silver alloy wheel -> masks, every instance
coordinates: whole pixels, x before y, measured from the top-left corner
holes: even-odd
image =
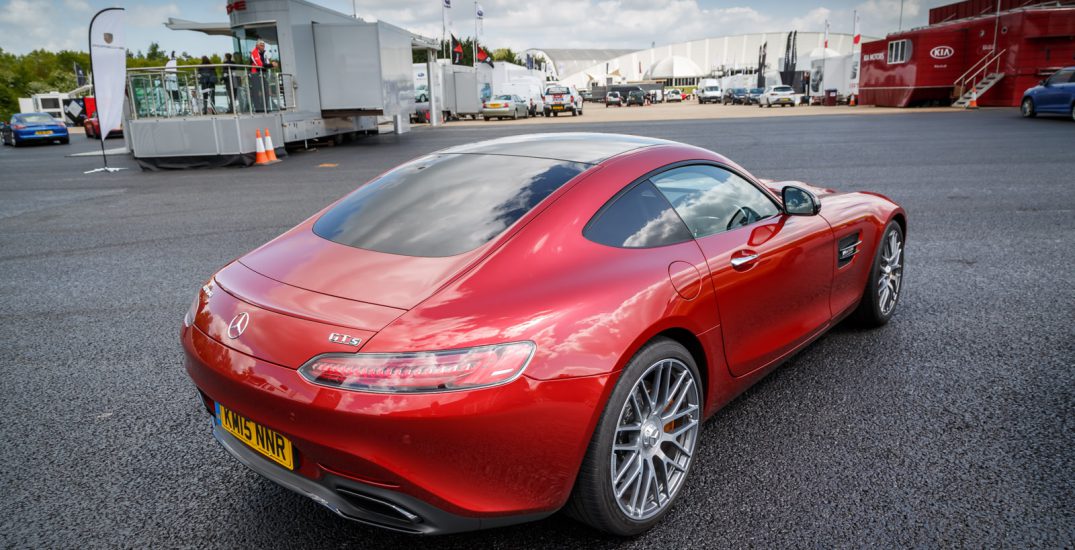
[[[1027,98],[1022,102],[1021,109],[1021,114],[1025,117],[1029,117],[1033,111],[1033,105],[1031,99]]]
[[[882,315],[886,316],[891,313],[897,302],[901,284],[903,263],[902,252],[902,242],[898,231],[891,231],[885,240],[880,259],[880,271],[877,284],[878,304]]]
[[[647,369],[632,388],[619,416],[610,459],[610,473],[614,495],[621,511],[633,520],[647,520],[665,509],[680,489],[688,471],[696,445],[701,411],[698,387],[691,369],[679,360],[669,358],[656,362]]]

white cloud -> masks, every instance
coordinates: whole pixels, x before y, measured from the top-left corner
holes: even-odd
[[[851,33],[852,8],[859,11],[864,36],[882,36],[897,29],[901,0],[824,0],[818,3],[793,2],[761,12],[747,0],[722,1],[713,8],[711,0],[548,0],[541,2],[513,0],[481,0],[486,15],[482,40],[492,47],[510,47],[518,51],[527,48],[647,48],[651,42],[662,45],[709,37],[756,32],[821,31],[827,18],[833,32]],[[85,49],[86,26],[93,11],[112,4],[105,0],[0,0],[0,48],[21,54],[32,49]],[[150,41],[157,41],[166,49],[185,50],[197,55],[230,49],[228,39],[167,30],[162,26],[169,16],[208,21],[226,19],[222,3],[209,8],[208,3],[159,0],[152,2],[127,2],[128,43],[133,50],[145,49]],[[435,39],[441,35],[441,2],[434,0],[357,0],[358,15],[379,19]],[[458,37],[474,35],[473,0],[456,0],[451,11],[452,29]],[[924,0],[903,0],[903,27],[907,28],[925,24]],[[312,0],[331,9],[351,14],[351,0]]]
[[[138,27],[151,27],[164,29],[163,24],[167,21],[168,17],[178,17],[182,13],[176,4],[163,4],[165,5],[150,6],[142,5],[136,6],[128,10],[126,21],[130,25]]]
[[[85,48],[85,41],[78,39],[72,33],[61,30],[56,22],[61,12],[52,0],[39,1],[19,0],[11,0],[6,5],[0,8],[0,36],[4,37],[0,47],[14,51],[22,51],[36,49],[56,50]]]

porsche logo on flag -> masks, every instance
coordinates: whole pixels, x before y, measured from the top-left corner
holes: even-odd
[[[106,44],[110,44],[112,43],[114,38],[112,33],[103,33],[103,38]]]

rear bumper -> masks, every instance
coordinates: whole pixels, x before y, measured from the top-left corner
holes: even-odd
[[[181,331],[188,372],[208,403],[216,401],[256,422],[277,431],[292,441],[297,456],[295,471],[286,470],[215,427],[214,434],[229,452],[259,473],[326,506],[344,517],[412,533],[443,533],[504,525],[537,519],[557,511],[567,500],[604,400],[610,375],[541,381],[523,376],[506,385],[470,391],[406,395],[351,392],[314,385],[302,378],[296,370],[265,362],[221,345],[192,326]],[[410,522],[405,513],[393,511],[385,502],[422,519]]]
[[[549,516],[552,512],[513,516],[478,518],[454,515],[401,492],[358,482],[329,473],[314,481],[265,460],[258,453],[235,438],[214,422],[213,435],[225,450],[250,469],[287,489],[307,497],[346,519],[396,531],[414,534],[444,534],[490,528],[537,520]]]
[[[481,112],[482,116],[491,117],[507,117],[514,116],[515,112],[515,108],[483,108]]]
[[[53,130],[51,134],[45,135],[37,135],[35,131],[17,131],[12,135],[20,141],[37,141],[35,140],[45,141],[68,138],[69,134],[66,130],[62,131]]]

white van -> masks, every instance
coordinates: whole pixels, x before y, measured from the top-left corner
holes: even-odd
[[[700,104],[709,103],[722,103],[723,99],[723,91],[717,79],[702,79],[699,84],[696,90],[697,99]]]

